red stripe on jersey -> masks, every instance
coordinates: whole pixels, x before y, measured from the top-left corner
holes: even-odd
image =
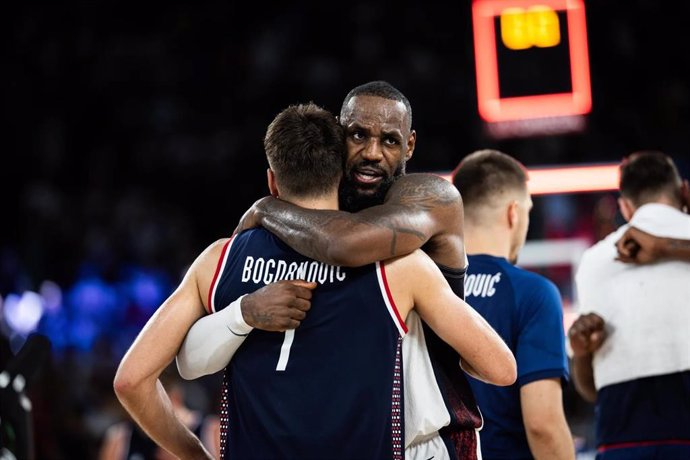
[[[380,263],[380,270],[385,290],[387,296],[392,307],[396,317],[399,323],[402,327],[405,333],[407,333],[408,329],[405,323],[402,319],[391,293],[390,290],[386,275],[383,260]]]
[[[601,453],[610,450],[625,448],[631,448],[652,446],[665,445],[686,445],[690,446],[690,440],[669,439],[669,440],[646,441],[617,443],[611,444],[603,445],[597,448],[597,451]]]
[[[212,297],[214,290],[214,288],[220,274],[221,268],[225,259],[225,255],[231,242],[234,237],[234,233],[233,236],[227,241],[223,247],[220,257],[217,264],[216,270],[209,289],[207,305],[207,310],[210,315],[212,312]]]

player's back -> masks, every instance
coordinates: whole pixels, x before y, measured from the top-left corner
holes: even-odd
[[[690,322],[687,300],[690,295],[690,265],[682,261],[666,260],[646,265],[629,265],[615,260],[617,253],[615,243],[621,238],[628,226],[624,225],[584,252],[576,274],[580,312],[592,312],[605,319],[608,335],[593,357],[594,382],[597,390],[596,433],[598,446],[604,446],[608,449],[621,449],[623,445],[635,450],[645,443],[663,448],[669,445],[686,446],[690,441],[690,344],[688,337]],[[635,212],[631,223],[649,233],[671,237],[674,231],[690,228],[690,217],[680,211],[665,205],[650,203],[641,207]],[[681,450],[678,458],[688,458],[688,451]]]
[[[568,368],[565,351],[562,309],[559,292],[553,283],[541,275],[524,270],[511,264],[505,258],[482,254],[469,256],[469,265],[465,281],[465,292],[468,303],[479,312],[504,340],[515,356],[518,366],[518,379],[515,384],[505,387],[498,387],[470,378],[470,383],[484,418],[484,426],[481,431],[483,457],[488,458],[532,458],[523,422],[520,397],[520,387],[534,381],[546,378],[568,378]]]
[[[230,241],[219,262],[219,273],[211,288],[213,309],[220,309],[241,295],[255,290],[271,282],[286,279],[304,279],[320,283],[313,293],[312,307],[298,329],[284,333],[253,330],[235,355],[225,371],[221,432],[221,448],[225,458],[298,458],[302,459],[377,458],[398,458],[402,448],[401,338],[406,329],[386,291],[385,275],[377,264],[354,269],[331,266],[301,256],[264,229],[253,229],[239,234]]]

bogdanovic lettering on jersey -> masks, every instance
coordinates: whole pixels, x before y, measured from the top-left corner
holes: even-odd
[[[244,283],[251,282],[258,284],[262,283],[266,285],[276,281],[285,280],[293,280],[298,279],[321,284],[328,283],[332,283],[336,281],[343,282],[346,278],[346,273],[342,267],[330,265],[316,261],[305,261],[300,263],[294,262],[288,263],[283,260],[257,258],[251,256],[247,256],[243,268],[241,281]]]
[[[482,297],[492,297],[496,292],[495,285],[501,281],[501,272],[494,274],[471,274],[465,278],[465,292],[467,296]]]

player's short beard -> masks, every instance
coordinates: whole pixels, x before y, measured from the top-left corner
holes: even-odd
[[[361,193],[352,177],[351,171],[344,174],[340,184],[339,193],[339,201],[340,209],[349,212],[356,212],[383,203],[389,189],[398,178],[405,174],[405,162],[401,162],[391,176],[385,177],[372,193]]]

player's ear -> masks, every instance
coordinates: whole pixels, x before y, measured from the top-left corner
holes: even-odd
[[[272,196],[277,198],[279,197],[279,193],[275,178],[275,174],[273,172],[269,167],[267,170],[267,179],[269,191]]]
[[[406,161],[410,159],[412,156],[415,148],[416,142],[416,131],[412,130],[409,135],[407,140],[405,158]]]
[[[631,201],[621,196],[618,199],[618,203],[619,209],[622,215],[626,221],[630,221],[634,213],[635,209]]]
[[[518,223],[519,217],[518,208],[519,204],[518,204],[517,200],[512,200],[509,204],[507,208],[507,222],[510,229],[514,228]]]
[[[681,199],[681,207],[684,212],[690,213],[690,184],[686,178],[682,182],[680,191]]]

